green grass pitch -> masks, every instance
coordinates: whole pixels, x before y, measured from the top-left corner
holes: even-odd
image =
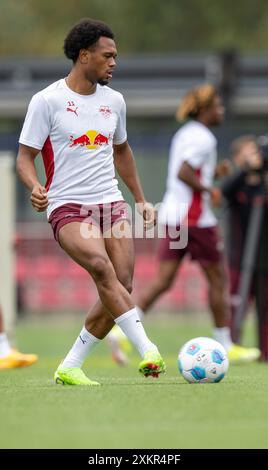
[[[0,448],[79,448],[96,449],[109,448],[154,449],[168,448],[172,449],[195,448],[268,448],[268,364],[255,364],[230,367],[227,377],[220,384],[187,384],[177,371],[177,354],[180,347],[185,341],[197,336],[210,335],[210,326],[207,318],[196,321],[193,316],[154,319],[151,314],[145,324],[150,337],[158,344],[167,364],[167,374],[158,380],[139,376],[137,369],[139,358],[135,353],[131,357],[131,364],[125,368],[120,368],[111,361],[106,344],[101,345],[87,361],[84,369],[90,378],[100,381],[103,386],[94,388],[82,388],[54,385],[52,378],[55,368],[78,334],[82,323],[80,316],[75,321],[36,321],[32,324],[25,322],[18,326],[16,336],[21,350],[39,353],[40,361],[30,368],[0,372]],[[253,327],[248,326],[246,341],[253,343]]]

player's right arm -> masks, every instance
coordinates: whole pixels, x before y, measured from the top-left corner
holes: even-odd
[[[221,192],[218,188],[214,187],[207,187],[202,184],[196,174],[195,170],[187,162],[183,162],[178,174],[178,178],[193,189],[193,190],[201,193],[205,192],[209,193],[211,198],[211,202],[213,206],[219,206],[221,202],[222,197]]]
[[[32,205],[37,212],[45,211],[48,206],[48,199],[45,187],[39,182],[35,166],[35,158],[43,147],[46,140],[50,134],[52,122],[51,114],[47,100],[38,92],[31,100],[27,112],[19,140],[20,144],[17,160],[17,171],[22,181],[31,192],[31,201]]]
[[[184,161],[181,166],[178,174],[178,178],[193,189],[195,191],[202,192],[206,191],[209,192],[210,188],[204,186],[200,181],[196,174],[195,170],[188,162]]]
[[[38,179],[34,161],[40,150],[27,146],[23,144],[19,144],[19,149],[16,166],[17,172],[21,180],[25,185],[31,192],[31,201],[32,205],[37,212],[42,212],[46,210],[48,206],[48,199],[46,189],[41,184]]]

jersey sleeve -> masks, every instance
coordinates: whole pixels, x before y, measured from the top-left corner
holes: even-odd
[[[48,103],[40,94],[36,94],[38,95],[34,95],[30,102],[20,136],[19,141],[22,144],[32,147],[36,149],[41,150],[50,133],[51,127],[51,121]]]
[[[203,151],[199,148],[192,146],[193,147],[188,147],[183,153],[182,158],[183,156],[183,161],[189,164],[192,168],[197,169],[201,168],[203,165],[205,161],[207,154],[207,153]]]
[[[181,156],[182,160],[189,164],[193,169],[198,169],[202,167],[206,161],[213,147],[212,143],[205,139],[199,139],[197,138],[195,142],[195,135],[190,142],[185,142],[185,146],[182,150],[182,154]]]
[[[124,100],[122,96],[122,101],[120,110],[118,114],[118,119],[117,124],[114,135],[113,143],[117,145],[124,143],[127,139],[126,122],[126,105]]]

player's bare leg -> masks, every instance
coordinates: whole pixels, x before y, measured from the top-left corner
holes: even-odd
[[[145,312],[146,313],[152,304],[157,300],[159,296],[171,287],[181,261],[175,260],[170,261],[164,261],[160,262],[158,274],[155,278],[140,295],[137,300],[137,310],[141,321]],[[113,348],[113,357],[116,361],[118,363],[122,365],[126,365],[128,361],[126,353],[129,348],[128,344],[120,331],[113,329],[108,336],[108,338]]]
[[[117,279],[129,294],[132,292],[132,283],[134,267],[134,254],[133,241],[130,235],[127,239],[127,237],[117,238],[113,236],[109,238],[104,236],[103,241],[106,252],[115,272]],[[105,310],[106,314],[100,313],[100,309],[103,309],[102,304],[98,302],[89,313],[86,319],[85,325],[94,335],[95,327],[98,331],[97,337],[100,333],[99,332],[100,328],[98,324],[102,316],[111,318],[106,308]],[[123,223],[128,226],[126,228],[128,234],[129,231],[129,225],[127,221],[116,224],[119,225]],[[105,326],[102,335],[103,333],[105,337],[109,330],[105,332]],[[107,325],[113,325],[113,321],[111,324],[107,319]],[[116,228],[114,225],[113,229],[113,233],[115,233]]]
[[[104,240],[98,227],[92,226],[91,232],[92,238],[86,239],[80,234],[80,222],[73,222],[62,227],[59,234],[60,245],[71,258],[81,266],[87,270],[94,280],[102,303],[114,319],[130,309],[134,308],[133,302],[129,294],[122,284],[118,280],[115,270],[107,253]]]
[[[62,248],[79,264],[86,269],[93,278],[96,284],[102,305],[106,309],[106,313],[95,308],[88,316],[86,322],[88,327],[96,333],[96,321],[95,317],[101,316],[102,320],[102,328],[98,328],[99,337],[96,337],[93,332],[84,328],[73,347],[62,363],[63,368],[73,367],[80,368],[85,358],[93,348],[107,332],[111,325],[111,321],[108,317],[107,312],[120,327],[137,349],[143,358],[151,351],[159,355],[159,360],[151,360],[155,369],[151,374],[149,369],[148,375],[153,375],[164,371],[165,367],[156,347],[148,338],[140,321],[134,305],[129,293],[117,277],[116,272],[111,260],[108,255],[106,243],[97,227],[92,226],[92,238],[87,239],[81,236],[80,229],[80,223],[74,222],[61,227],[59,239]]]
[[[85,328],[89,331],[95,336],[101,340],[105,338],[115,324],[114,319],[108,311],[102,304],[100,300],[98,300],[89,311],[86,318],[85,323]]]
[[[209,286],[209,303],[211,311],[213,315],[215,325],[214,332],[214,338],[222,344],[228,352],[229,360],[232,362],[249,362],[258,359],[260,355],[260,351],[256,348],[243,348],[240,346],[236,345],[232,342],[230,329],[229,325],[230,321],[230,313],[227,298],[227,293],[226,280],[223,263],[219,262],[206,266],[207,267],[202,266],[207,278]]]
[[[181,260],[169,260],[165,261],[161,261],[159,264],[158,272],[154,279],[149,283],[146,288],[142,291],[137,300],[137,304],[140,309],[145,313],[153,304],[159,297],[162,294],[166,291],[171,288],[173,282],[181,262]]]
[[[208,293],[209,306],[213,315],[215,326],[218,328],[222,328],[228,326],[229,322],[229,309],[227,299],[227,295],[226,280],[222,263],[214,263],[204,267],[203,265],[202,268],[208,281],[209,288]]]
[[[114,321],[106,309],[99,300],[89,312],[86,319],[85,324],[86,329],[100,339],[107,335],[107,342],[111,350],[113,359],[120,365],[126,365],[128,361],[127,353],[131,351],[132,347],[126,336]],[[132,290],[132,283],[134,267],[134,252],[133,241],[131,237],[131,228],[127,220],[119,222],[113,226],[113,234],[116,235],[119,230],[123,230],[127,237],[108,237],[104,237],[105,246],[110,259],[114,267],[118,279],[130,294]]]
[[[118,222],[113,226],[112,231],[113,236],[109,236],[109,232],[104,232],[104,239],[106,250],[113,265],[118,279],[130,294],[132,291],[132,283],[134,268],[134,249],[131,231],[131,227],[126,219]],[[113,327],[106,337],[107,341],[112,353],[112,357],[114,361],[123,366],[128,363],[128,356],[127,354],[131,352],[132,348],[131,344],[119,326],[113,323]],[[97,326],[103,314],[108,313],[99,301],[89,313],[85,325],[89,331],[93,331],[94,324]],[[124,236],[120,236],[123,232]]]
[[[134,246],[132,238],[132,229],[128,221],[124,220],[124,221],[119,222],[113,226],[113,237],[105,237],[105,242],[107,251],[115,269],[118,278],[130,294],[132,291],[132,284],[134,269]],[[111,349],[113,359],[120,365],[127,365],[128,361],[129,361],[128,356],[132,349],[131,344],[128,339],[118,325],[115,325],[107,337],[107,342]],[[119,236],[122,232],[127,236]]]

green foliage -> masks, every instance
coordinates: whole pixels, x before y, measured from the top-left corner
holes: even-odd
[[[115,32],[120,53],[145,52],[176,52],[182,50],[210,50],[234,47],[239,49],[266,50],[268,41],[268,4],[266,0],[236,0],[169,0],[165,1],[159,0],[112,0],[77,0],[73,1],[59,0],[0,0],[1,11],[0,22],[0,54],[16,56],[23,55],[49,55],[60,56],[62,52],[62,45],[64,37],[73,24],[81,18],[87,16],[103,20],[109,24]]]

